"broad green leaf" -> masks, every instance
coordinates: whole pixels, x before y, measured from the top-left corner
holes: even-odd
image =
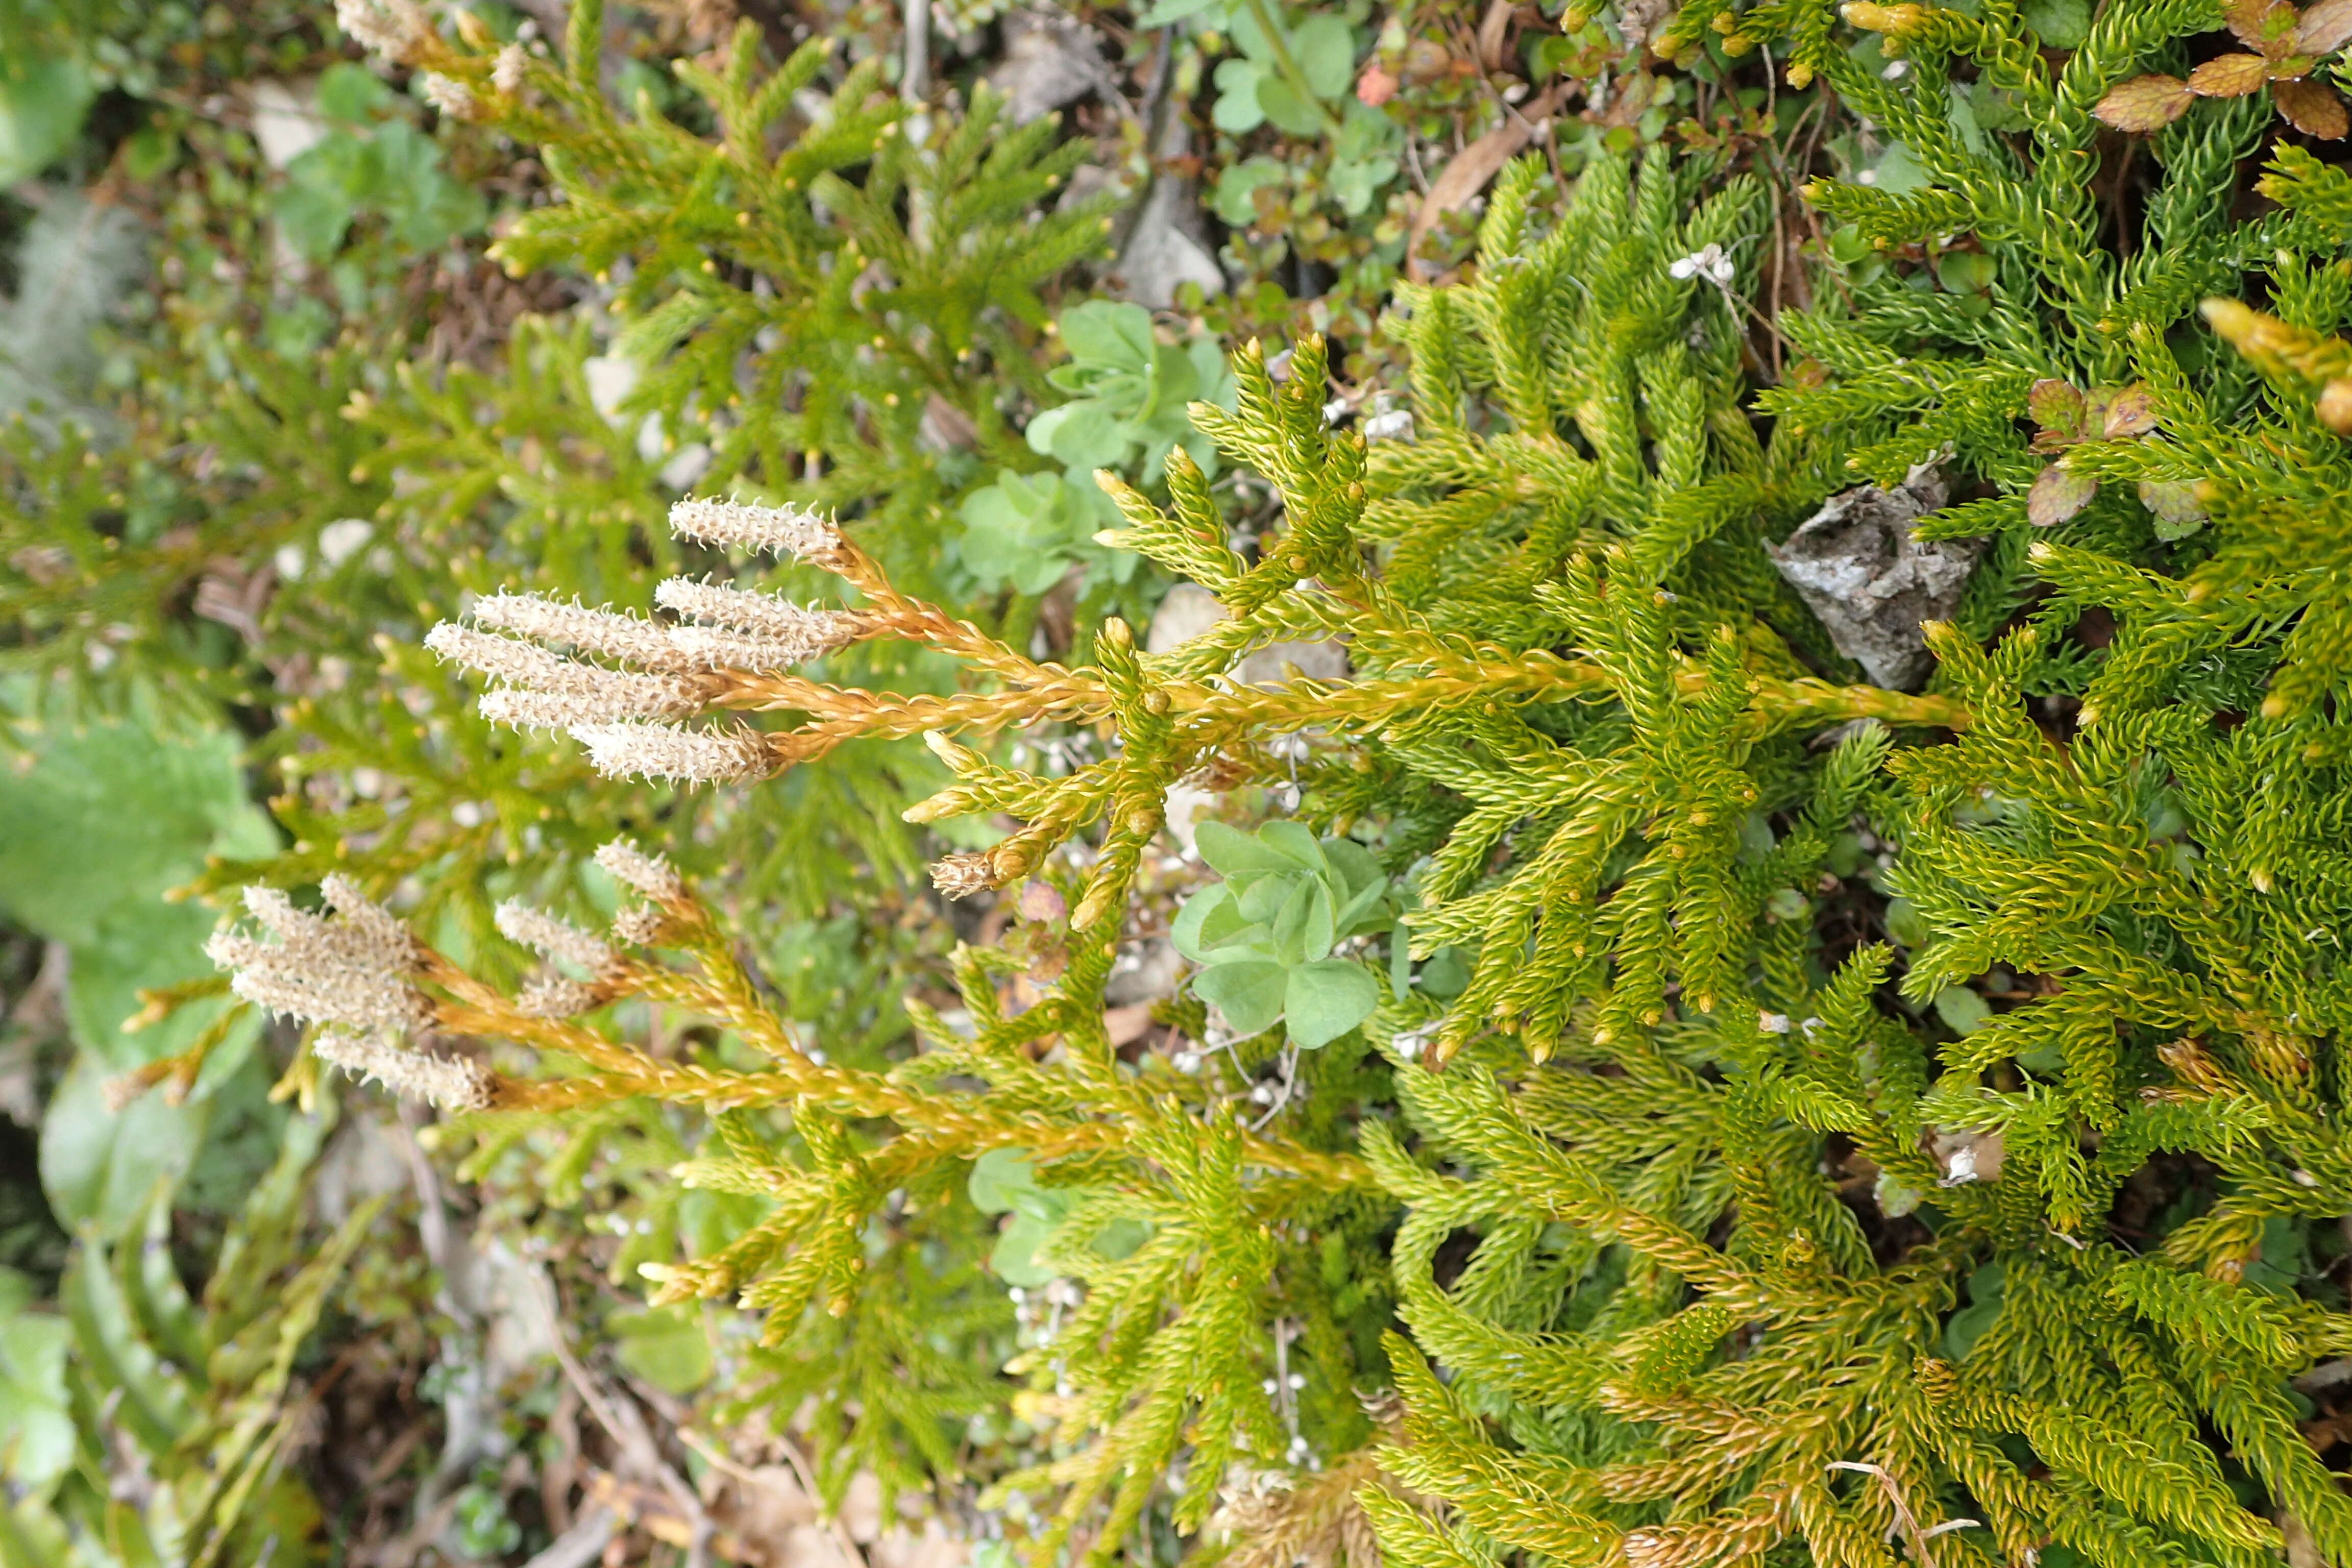
[[[1323,133],[1328,124],[1326,113],[1316,100],[1298,92],[1286,77],[1268,71],[1260,76],[1256,93],[1258,106],[1265,120],[1290,135],[1302,137],[1314,136]]]
[[[1139,304],[1094,300],[1064,311],[1056,318],[1057,331],[1069,353],[1082,368],[1092,371],[1116,369],[1140,375],[1152,366],[1159,347],[1152,331],[1150,314]]]
[[[62,156],[77,137],[96,95],[96,86],[80,62],[67,55],[25,58],[0,37],[0,186],[33,178]]]
[[[313,105],[321,117],[349,127],[366,127],[395,108],[397,100],[394,93],[374,72],[361,65],[343,60],[329,67],[318,79]]]
[[[1034,1255],[1051,1240],[1055,1224],[1027,1214],[1015,1213],[1002,1233],[989,1258],[990,1269],[1011,1284],[1029,1289],[1044,1285],[1056,1277],[1055,1271],[1037,1262]]]
[[[168,1018],[131,1035],[123,1033],[122,1023],[141,1009],[138,992],[205,977],[213,971],[201,948],[217,921],[215,912],[194,904],[170,904],[158,900],[125,908],[89,942],[73,947],[68,991],[68,1016],[78,1043],[100,1057],[113,1071],[123,1071],[185,1049],[236,1004],[231,997],[206,998],[182,1006]],[[200,1098],[235,1071],[259,1037],[260,1017],[247,1006],[227,1038],[210,1052],[196,1092]]]
[[[285,183],[272,201],[272,214],[289,245],[304,258],[317,263],[330,258],[341,247],[372,185],[369,146],[350,133],[333,133],[297,156],[285,169]]]
[[[1195,975],[1192,984],[1196,994],[1223,1011],[1229,1026],[1243,1036],[1255,1035],[1271,1026],[1282,1015],[1285,1006],[1286,976],[1282,965],[1258,959],[1214,964]]]
[[[1259,830],[1258,837],[1265,845],[1288,858],[1293,863],[1288,868],[1323,874],[1328,865],[1322,844],[1309,829],[1295,820],[1278,819],[1267,823]]]
[[[1010,582],[1024,593],[1042,593],[1060,580],[1071,564],[1071,529],[1062,477],[1054,474],[1023,475],[1003,469],[994,483],[968,495],[960,510],[966,529],[956,548],[966,568],[985,584]]]
[[[1273,44],[1260,24],[1260,12],[1256,7],[1245,5],[1234,11],[1230,37],[1241,58],[1271,68],[1276,58]],[[1278,26],[1280,7],[1278,4],[1275,8]]]
[[[1269,77],[1265,67],[1252,59],[1234,58],[1220,62],[1213,78],[1219,95],[1211,116],[1216,128],[1234,135],[1244,134],[1265,122],[1266,116],[1260,100],[1261,87]]]
[[[2005,1275],[2001,1264],[1992,1263],[1978,1268],[1970,1277],[1969,1288],[1970,1304],[1955,1313],[1944,1327],[1943,1342],[1946,1355],[1955,1361],[1964,1360],[1999,1315],[2004,1293]]]
[[[1317,879],[1307,884],[1308,893],[1301,941],[1302,955],[1308,960],[1320,960],[1328,953],[1338,936],[1337,914],[1329,888],[1324,881]]]
[[[26,1310],[31,1293],[31,1282],[13,1269],[0,1269],[0,1472],[12,1486],[43,1496],[72,1463],[77,1435],[67,1391],[66,1367],[72,1339],[70,1325],[58,1315]]]
[[[1242,919],[1233,906],[1233,892],[1229,885],[1220,882],[1202,889],[1187,899],[1171,925],[1171,939],[1180,954],[1196,963],[1203,962],[1207,946],[1213,941],[1205,929],[1212,916],[1223,910],[1235,923]]]
[[[2078,48],[2087,38],[2091,21],[2091,7],[2087,0],[2022,0],[2019,14],[2045,47],[2062,49]]]
[[[1885,915],[1885,927],[1889,935],[1898,943],[1909,949],[1926,945],[1932,934],[1916,905],[1906,899],[1897,897],[1890,900]]]
[[[968,1183],[968,1194],[974,1205],[984,1214],[1002,1214],[1013,1208],[1014,1193],[1034,1187],[1034,1173],[1024,1152],[1016,1149],[1000,1148],[985,1152],[975,1160]]]
[[[1370,211],[1379,192],[1394,180],[1401,167],[1396,158],[1383,154],[1364,160],[1335,161],[1331,173],[1331,188],[1343,211],[1352,218]]]
[[[1953,985],[1945,987],[1934,998],[1935,1010],[1943,1022],[1959,1035],[1967,1036],[1984,1026],[1992,1016],[1990,1005],[1976,992],[1965,986]]]
[[[477,229],[487,219],[487,204],[481,194],[442,170],[440,147],[429,137],[404,121],[393,121],[376,129],[371,145],[370,183],[365,195],[371,205],[384,215],[394,244],[416,254],[436,249],[459,235]]]
[[[1249,921],[1266,927],[1270,931],[1304,875],[1291,870],[1281,874],[1234,880],[1232,884],[1239,889],[1236,902],[1241,914]]]
[[[117,1114],[105,1104],[102,1086],[112,1072],[102,1059],[85,1049],[78,1055],[43,1116],[38,1155],[42,1184],[53,1211],[68,1226],[90,1225],[101,1235],[118,1235],[131,1223],[158,1180],[184,1176],[194,1161],[208,1118],[209,1103],[194,1100],[174,1107],[160,1093],[144,1094]]]
[[[614,1338],[614,1355],[625,1370],[653,1386],[683,1398],[709,1384],[716,1363],[698,1303],[677,1303],[614,1315],[606,1323]]]
[[[1355,78],[1355,47],[1351,30],[1344,18],[1333,12],[1319,12],[1310,16],[1289,36],[1290,49],[1311,89],[1324,100],[1336,100],[1348,90]]]
[[[1904,142],[1896,141],[1887,143],[1865,182],[1889,194],[1899,194],[1923,188],[1930,183],[1927,172],[1914,152]]]
[[[1288,972],[1286,994],[1286,1024],[1291,1041],[1305,1048],[1318,1048],[1362,1023],[1379,1004],[1378,982],[1363,965],[1342,960],[1327,960],[1300,965]]]
[[[1210,820],[1198,824],[1194,841],[1205,863],[1231,880],[1292,872],[1312,868],[1312,862],[1302,864],[1266,837],[1248,835],[1223,822]]]
[[[1286,889],[1282,904],[1271,921],[1273,958],[1286,965],[1301,963],[1306,955],[1307,934],[1314,896],[1321,889],[1319,882],[1310,878],[1286,879],[1281,885]]]
[[[92,1560],[77,1551],[73,1535],[41,1495],[28,1489],[12,1500],[0,1493],[0,1568],[80,1568]]]
[[[192,736],[154,732],[142,724],[101,722],[38,738],[29,768],[0,767],[0,911],[37,934],[74,946],[93,942],[105,923],[131,906],[148,906],[202,869],[207,852],[245,857],[275,848],[275,832],[247,797],[236,738],[224,730]],[[210,965],[198,956],[193,973],[211,973]]]
[[[1274,158],[1259,155],[1231,165],[1219,175],[1213,201],[1220,217],[1232,227],[1242,228],[1252,226],[1258,219],[1254,195],[1260,188],[1283,185],[1289,177],[1287,169]],[[1251,102],[1255,104],[1255,89],[1253,85]]]
[[[1337,936],[1345,936],[1379,929],[1389,923],[1386,902],[1386,884],[1383,879],[1361,887],[1339,909],[1335,916]]]
[[[1143,1221],[1130,1217],[1121,1217],[1108,1222],[1095,1239],[1094,1249],[1106,1258],[1116,1261],[1130,1257],[1150,1238],[1151,1226]]]
[[[1049,456],[1073,468],[1087,471],[1099,468],[1116,468],[1122,463],[1132,443],[1126,426],[1099,400],[1087,399],[1063,405],[1041,415],[1029,425],[1025,437],[1032,449]]]
[[[1470,965],[1459,947],[1448,946],[1440,949],[1422,963],[1416,981],[1417,988],[1435,1000],[1448,1000],[1461,994],[1468,985],[1471,976]]]

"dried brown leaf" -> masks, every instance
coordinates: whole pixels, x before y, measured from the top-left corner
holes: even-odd
[[[2352,128],[2343,97],[2332,88],[2316,82],[2297,80],[2272,82],[2273,100],[2284,118],[2304,133],[2323,140],[2342,140]]]
[[[2044,468],[2029,491],[2027,508],[2029,521],[2035,527],[2051,527],[2079,514],[2097,492],[2097,481],[2087,477],[2074,474],[2055,464]]]
[[[2107,404],[2103,421],[2103,437],[2108,440],[2126,439],[2145,435],[2156,427],[2157,420],[2152,396],[2144,385],[2135,384],[2117,391]]]
[[[2034,383],[2028,392],[2028,412],[2038,426],[2050,437],[2078,440],[2084,433],[2084,398],[2083,393],[2063,379],[2043,378]]]
[[[2094,110],[2095,117],[2116,129],[2136,132],[2151,132],[2179,119],[2196,97],[2179,79],[2158,73],[2127,80],[2111,89]]]
[[[2315,55],[2333,53],[2352,39],[2352,0],[2321,0],[2303,13],[2294,37],[2294,47],[2298,53]]]
[[[2231,32],[2251,49],[2264,53],[2283,51],[2296,28],[2296,13],[2287,0],[2233,0],[2225,9],[2225,21]]]
[[[2189,92],[2204,97],[2231,98],[2248,96],[2260,89],[2269,79],[2270,63],[2263,57],[2234,52],[2205,62],[2192,70],[2185,84]]]

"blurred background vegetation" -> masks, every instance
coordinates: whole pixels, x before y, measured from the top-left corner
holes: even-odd
[[[490,923],[502,897],[586,915],[614,903],[588,853],[623,832],[666,852],[728,909],[783,1008],[841,1058],[877,1062],[906,1048],[905,996],[952,1006],[947,955],[996,913],[942,903],[920,868],[952,844],[898,817],[946,773],[915,743],[867,744],[757,793],[597,783],[568,742],[492,730],[417,642],[425,627],[501,585],[643,608],[660,576],[707,568],[661,521],[689,489],[797,498],[835,509],[900,581],[1055,658],[1077,656],[1101,616],[1185,614],[1153,566],[1099,547],[1098,466],[1155,486],[1190,398],[1230,399],[1224,349],[1327,331],[1345,408],[1382,416],[1398,361],[1377,316],[1401,277],[1440,278],[1465,253],[1486,180],[1531,143],[1568,179],[1595,150],[1664,142],[1764,176],[1777,201],[1769,309],[1879,266],[1790,196],[1811,171],[1915,177],[1906,150],[1711,44],[1649,47],[1664,9],[1632,3],[1606,16],[1507,0],[1184,0],[1055,9],[979,0],[643,0],[597,23],[594,79],[493,107],[371,56],[352,36],[405,8],[328,0],[0,0],[0,1563],[32,1564],[716,1562],[939,1568],[993,1551],[977,1483],[1035,1454],[995,1374],[1046,1313],[977,1208],[944,1205],[872,1244],[920,1248],[931,1298],[769,1348],[733,1313],[644,1306],[636,1265],[713,1249],[757,1217],[757,1205],[664,1180],[715,1129],[678,1110],[640,1106],[530,1147],[445,1139],[375,1092],[318,1079],[294,1032],[234,1003],[199,951],[226,889],[260,879],[304,897],[340,868],[479,973],[528,965]],[[574,20],[569,0],[452,0],[418,15],[544,59]],[[712,194],[733,155],[791,160],[798,195],[755,228]],[[763,123],[730,130],[712,93],[739,43],[785,83]],[[835,656],[845,675],[911,690],[950,679],[896,644]],[[1271,518],[1264,485],[1228,472],[1217,483],[1245,531]],[[2042,0],[2032,20],[2051,43],[2085,25],[2082,0]],[[1165,997],[1173,963],[1121,993],[1133,1005]],[[823,581],[788,567],[764,582],[821,595]],[[887,258],[881,282],[818,257]],[[1758,378],[1784,369],[1759,331]]]

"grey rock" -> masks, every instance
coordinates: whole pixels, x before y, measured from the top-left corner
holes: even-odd
[[[1835,495],[1778,546],[1766,546],[1780,572],[1823,624],[1840,653],[1862,665],[1873,683],[1893,689],[1912,689],[1924,681],[1934,665],[1922,629],[1924,623],[1951,616],[1982,546],[1981,541],[1918,542],[1912,534],[1917,519],[1944,506],[1948,489],[1932,464],[1921,464],[1892,490],[1870,484]]]
[[[1154,310],[1171,309],[1182,282],[1197,282],[1205,295],[1220,295],[1227,286],[1222,269],[1207,246],[1185,229],[1184,221],[1194,206],[1187,183],[1164,174],[1155,180],[1116,264],[1122,297]]]
[[[1041,9],[1014,10],[1004,16],[1005,52],[1003,60],[989,75],[990,85],[1007,98],[1007,112],[1015,124],[1027,124],[1096,90],[1115,99],[1118,88],[1103,60],[1101,37],[1094,30],[1061,13]]]
[[[1349,679],[1352,670],[1345,646],[1338,641],[1283,642],[1270,644],[1246,656],[1234,673],[1242,684],[1267,689],[1286,684],[1290,678],[1286,666],[1296,668],[1300,679],[1334,681]]]

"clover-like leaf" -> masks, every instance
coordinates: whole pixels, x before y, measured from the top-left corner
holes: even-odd
[[[2030,523],[2037,527],[2050,527],[2072,518],[2082,510],[2097,492],[2097,481],[2053,464],[2041,472],[2029,491],[2027,508]]]
[[[1288,972],[1286,994],[1286,1026],[1291,1040],[1303,1048],[1318,1048],[1362,1023],[1379,1004],[1378,984],[1369,971],[1355,963],[1328,959],[1298,966]]]
[[[1309,87],[1323,100],[1335,100],[1347,91],[1354,79],[1355,47],[1352,33],[1345,18],[1333,12],[1318,12],[1301,24],[1289,37],[1289,46]]]
[[[1181,955],[1195,963],[1204,963],[1207,950],[1217,942],[1221,933],[1211,927],[1213,918],[1223,916],[1225,936],[1243,923],[1229,883],[1221,882],[1202,889],[1185,901],[1171,927],[1171,941]]]
[[[2180,79],[2163,74],[2154,74],[2122,81],[2109,90],[2093,110],[2095,117],[2116,129],[2135,132],[2153,132],[2179,119],[2198,96]]]
[[[1230,963],[1213,963],[1193,977],[1194,993],[1222,1011],[1229,1026],[1241,1036],[1255,1035],[1273,1026],[1283,1015],[1286,1000],[1286,973],[1283,966],[1267,959],[1237,958]]]
[[[1282,186],[1288,179],[1287,166],[1272,158],[1261,154],[1228,166],[1219,176],[1213,199],[1219,216],[1230,226],[1237,229],[1250,227],[1259,220],[1255,196],[1259,189]]]
[[[1234,135],[1244,134],[1264,123],[1267,116],[1260,100],[1260,87],[1268,79],[1268,68],[1256,60],[1235,57],[1220,62],[1213,78],[1219,95],[1211,115],[1215,128]]]
[[[1139,376],[1150,371],[1158,348],[1148,310],[1131,303],[1092,300],[1062,312],[1056,319],[1056,330],[1076,367],[1091,374],[1118,371]]]
[[[1206,864],[1229,879],[1241,879],[1316,868],[1316,862],[1299,859],[1294,840],[1276,837],[1271,828],[1297,824],[1273,824],[1257,835],[1246,834],[1222,822],[1208,821],[1199,824],[1194,842]]]
[[[1321,874],[1328,868],[1328,862],[1323,846],[1311,830],[1297,821],[1284,819],[1267,823],[1259,831],[1260,841],[1286,858],[1292,863],[1288,868]]]

